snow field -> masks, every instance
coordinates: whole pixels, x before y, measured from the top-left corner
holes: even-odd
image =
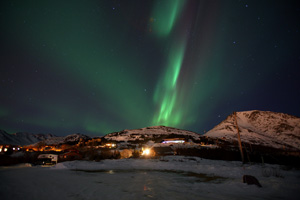
[[[296,169],[292,169],[286,170],[286,167],[275,165],[242,165],[241,162],[219,161],[202,159],[197,157],[168,156],[160,159],[132,159],[104,160],[100,162],[80,161],[75,161],[60,163],[53,167],[49,168],[21,166],[18,168],[0,168],[0,175],[1,179],[0,186],[0,195],[2,200],[11,199],[205,199],[295,199],[299,199],[300,179],[300,171]],[[254,176],[261,182],[262,188],[253,185],[249,185],[242,183],[242,176],[246,174]]]

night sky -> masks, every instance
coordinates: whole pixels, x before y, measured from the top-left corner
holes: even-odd
[[[18,132],[49,133],[60,135],[79,133],[96,136],[125,129],[133,129],[159,125],[175,127],[202,133],[211,129],[234,111],[261,110],[280,112],[300,116],[300,2],[287,0],[277,1],[199,0],[133,0],[47,1],[3,0],[0,4],[1,33],[0,42],[0,128],[10,133]]]

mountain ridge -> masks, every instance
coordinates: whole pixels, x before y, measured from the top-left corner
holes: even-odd
[[[244,111],[236,113],[237,124],[240,131],[241,138],[242,142],[247,142],[247,143],[265,146],[270,146],[276,148],[280,148],[295,149],[300,150],[300,118],[295,116],[283,113],[279,113],[270,111],[265,111],[253,110],[251,111]],[[203,135],[210,137],[221,138],[228,140],[237,140],[237,131],[235,123],[235,119],[234,114],[231,114],[223,121],[212,129]]]
[[[267,146],[279,149],[296,150],[300,150],[300,118],[289,114],[266,111],[253,110],[251,111],[247,111],[237,112],[236,115],[237,122],[241,137],[242,142],[262,146]],[[170,137],[171,138],[185,138],[186,141],[195,141],[200,142],[204,137],[220,139],[231,142],[237,140],[237,132],[234,114],[231,114],[219,124],[209,131],[204,134],[199,134],[191,131],[165,126],[153,126],[137,129],[130,130],[126,129],[121,131],[107,134],[101,137],[105,140],[109,140],[117,142],[141,142],[149,140],[158,142],[163,139]],[[59,144],[76,142],[81,138],[85,140],[90,139],[90,137],[82,134],[73,134],[60,137],[50,134],[36,134],[19,132],[14,134],[9,134],[2,130],[0,130],[0,144],[23,145],[28,145],[43,142],[46,144]]]
[[[0,144],[20,145],[27,145],[39,142],[53,137],[58,137],[52,134],[40,134],[42,133],[36,134],[24,132],[19,132],[11,134],[9,134],[3,130],[0,130]]]
[[[102,137],[108,140],[121,141],[133,141],[138,140],[142,141],[146,138],[147,139],[154,139],[158,137],[164,136],[166,137],[171,136],[176,137],[176,136],[180,137],[193,138],[194,140],[198,140],[201,136],[200,134],[190,131],[171,127],[165,126],[149,126],[151,127],[147,127],[138,129],[132,129],[130,130],[126,129],[118,132],[110,133]]]

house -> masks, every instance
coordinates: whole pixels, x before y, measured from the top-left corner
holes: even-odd
[[[165,139],[161,142],[164,144],[172,144],[185,143],[186,142],[184,138],[167,138],[169,139]]]
[[[47,165],[52,165],[57,163],[58,159],[58,155],[54,154],[40,154],[37,159],[38,159],[38,163],[36,164]]]
[[[106,148],[116,148],[116,144],[114,143],[107,143],[103,146]]]

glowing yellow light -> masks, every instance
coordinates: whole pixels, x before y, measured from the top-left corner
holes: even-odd
[[[142,155],[147,155],[145,156],[150,155],[150,149],[145,149],[144,151],[143,149]]]

